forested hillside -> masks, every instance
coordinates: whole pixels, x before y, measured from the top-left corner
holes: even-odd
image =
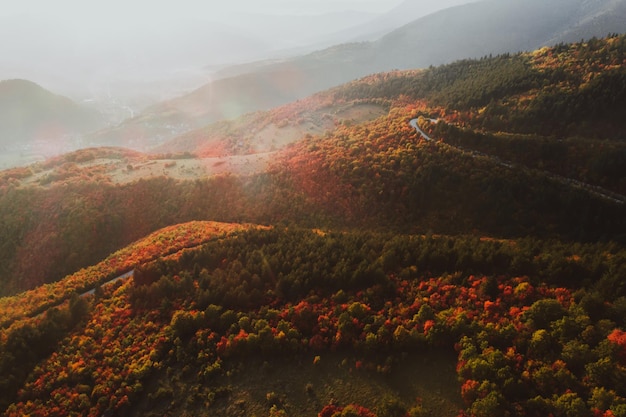
[[[189,153],[172,162],[182,164],[195,152],[207,151],[201,139],[216,143],[225,155],[245,153],[259,145],[259,137],[249,133],[273,126],[272,132],[280,132],[280,120],[296,132],[299,125],[331,129],[321,136],[306,134],[307,128],[300,128],[304,139],[283,150],[272,151],[275,164],[267,172],[243,176],[231,174],[185,180],[169,177],[167,168],[152,177],[120,184],[108,171],[114,158],[129,173],[138,154],[114,150],[75,153],[39,166],[3,172],[0,204],[3,237],[0,265],[3,293],[10,293],[55,280],[104,258],[107,254],[160,227],[191,220],[241,221],[268,224],[279,222],[315,227],[384,229],[424,233],[473,233],[504,237],[528,236],[555,237],[582,241],[625,240],[625,205],[606,197],[607,193],[626,194],[624,124],[619,112],[626,90],[619,80],[625,77],[626,41],[623,36],[544,49],[528,54],[509,55],[460,62],[427,70],[379,74],[336,88],[313,100],[262,114],[233,130],[199,131],[185,141],[178,141],[175,150]],[[360,123],[334,115],[324,115],[325,108],[343,112],[366,105],[391,109],[386,116]],[[423,141],[407,122],[421,115],[440,120],[425,127],[440,143]],[[604,189],[604,195],[571,181],[575,180]],[[85,239],[98,244],[84,245]],[[481,151],[480,155],[463,150]]]
[[[132,279],[97,289],[95,295],[75,298],[37,318],[18,320],[2,331],[2,403],[9,415],[62,415],[69,410],[86,415],[139,415],[194,414],[300,416],[554,415],[558,416],[623,415],[626,395],[623,333],[626,302],[623,279],[626,252],[617,244],[568,244],[531,239],[511,240],[362,233],[326,233],[303,230],[277,228],[239,233],[138,266]],[[439,368],[424,378],[428,365],[417,358],[430,358]],[[42,346],[37,351],[20,349],[26,345]],[[59,341],[55,348],[44,349],[48,341]]]
[[[534,52],[462,61],[424,71],[383,74],[348,84],[338,96],[350,99],[365,97],[391,98],[405,95],[408,101],[425,100],[430,108],[425,114],[429,117],[440,117],[443,122],[432,125],[433,136],[448,143],[479,151],[530,167],[548,171],[606,187],[621,193],[626,193],[625,173],[623,161],[626,156],[625,123],[620,111],[626,106],[626,37],[613,36],[605,39],[592,39],[587,43],[561,44],[551,48],[543,48]]]
[[[525,53],[462,61],[440,67],[371,75],[298,103],[197,130],[163,148],[164,154],[150,155],[117,148],[85,149],[32,166],[0,172],[0,406],[7,416],[37,415],[140,416],[180,415],[370,417],[467,416],[626,416],[626,193],[624,123],[626,36],[612,36]],[[217,168],[256,154],[272,160],[264,169],[197,171],[198,163]]]

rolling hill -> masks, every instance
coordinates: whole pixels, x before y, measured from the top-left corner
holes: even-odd
[[[66,414],[144,416],[201,414],[340,417],[549,415],[560,416],[618,416],[626,413],[626,187],[624,125],[626,35],[547,47],[530,52],[464,60],[422,70],[395,71],[368,76],[289,105],[205,127],[168,144],[159,155],[114,148],[84,149],[31,166],[0,172],[0,277],[0,406],[7,416]],[[233,161],[265,154],[272,156],[261,169],[237,172]],[[285,142],[267,140],[284,134]]]
[[[51,142],[65,140],[69,137],[90,131],[102,126],[102,121],[97,112],[81,106],[67,98],[53,93],[32,82],[25,80],[6,80],[0,82],[0,146],[9,150],[27,149],[33,146],[36,141]]]
[[[510,241],[461,237],[396,235],[349,232],[338,233],[280,228],[233,231],[233,225],[181,225],[185,229],[229,231],[198,246],[139,265],[130,277],[96,288],[93,295],[76,296],[38,316],[15,319],[2,333],[0,364],[0,403],[8,415],[62,415],[68,411],[91,415],[145,415],[216,413],[229,416],[248,414],[276,416],[425,416],[496,415],[509,412],[519,415],[589,413],[610,415],[623,409],[624,377],[624,297],[610,295],[624,265],[624,249],[607,244],[575,245],[526,239]],[[158,233],[111,258],[93,275],[111,273],[115,260],[127,257],[141,263],[143,251],[177,233],[170,227],[160,238]],[[9,299],[16,305],[28,306],[29,293]],[[53,286],[70,290],[73,276]],[[567,286],[556,284],[564,278]]]

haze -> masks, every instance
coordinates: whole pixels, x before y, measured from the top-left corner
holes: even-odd
[[[111,144],[109,135],[103,142],[81,136],[90,129],[115,128],[159,104],[215,84],[214,81],[274,65],[285,65],[295,78],[304,80],[297,85],[281,86],[279,80],[265,80],[260,83],[275,89],[261,100],[250,100],[241,84],[221,98],[217,106],[228,110],[214,117],[230,118],[246,112],[283,104],[379,69],[367,65],[332,70],[327,75],[309,76],[305,67],[291,66],[294,59],[341,44],[376,41],[388,33],[430,13],[476,0],[311,0],[241,0],[219,1],[185,0],[173,1],[125,0],[96,1],[62,0],[52,2],[45,0],[10,0],[0,10],[0,80],[21,80],[10,85],[19,84],[22,116],[9,118],[11,126],[2,126],[0,152],[6,161],[1,167],[24,163],[20,155],[48,156],[90,145]],[[98,122],[77,136],[70,133],[75,131],[65,124],[63,129],[36,128],[39,119],[31,114],[38,105],[34,97],[46,97],[51,103],[55,94],[69,98],[83,110],[97,115]],[[198,127],[186,119],[169,126],[168,118],[151,119],[165,134],[150,134],[152,139],[162,141],[185,128]],[[22,133],[27,131],[39,132],[36,138]],[[43,152],[42,143],[56,145]],[[202,103],[203,110],[212,112],[207,103]],[[34,120],[24,127],[19,120]],[[69,119],[78,120],[83,117],[75,114]],[[68,112],[67,104],[57,105]],[[19,106],[11,104],[14,114]]]
[[[273,14],[320,14],[348,10],[356,10],[370,12],[384,12],[399,4],[402,0],[268,0],[258,1],[252,0],[212,1],[191,0],[173,1],[163,1],[135,0],[131,2],[120,0],[113,0],[105,2],[88,2],[77,0],[63,0],[52,2],[41,0],[25,0],[3,5],[0,15],[9,16],[21,13],[44,13],[82,18],[101,14],[116,16],[124,15],[141,19],[160,17],[188,17],[209,16],[214,14],[221,15],[231,12],[247,12]]]
[[[99,100],[101,96],[112,95],[124,100],[144,98],[144,103],[134,103],[138,106],[170,97],[210,81],[212,72],[226,65],[304,52],[345,40],[332,34],[366,22],[397,5],[401,0],[345,0],[341,1],[295,0],[254,1],[250,0],[216,1],[185,0],[177,1],[128,1],[116,0],[105,2],[66,0],[52,2],[41,0],[27,0],[4,5],[0,11],[0,50],[4,51],[0,64],[0,79],[22,78],[34,81],[49,89],[76,99]],[[320,44],[318,39],[327,39],[326,43]]]

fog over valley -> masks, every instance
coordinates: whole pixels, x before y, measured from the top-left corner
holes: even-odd
[[[146,100],[159,100],[209,81],[212,71],[227,65],[309,51],[322,37],[337,43],[347,40],[350,35],[332,35],[372,20],[394,6],[394,2],[310,2],[303,0],[286,3],[276,2],[201,2],[197,1],[167,2],[124,2],[118,1],[86,5],[82,3],[64,0],[53,4],[32,1],[6,7],[0,12],[0,46],[4,52],[0,64],[0,79],[21,78],[32,80],[53,91],[81,99],[110,93],[128,100],[138,93],[146,94]]]

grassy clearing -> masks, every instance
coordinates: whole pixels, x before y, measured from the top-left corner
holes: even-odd
[[[343,405],[356,403],[375,411],[386,401],[392,400],[408,408],[421,404],[430,415],[443,417],[456,416],[462,407],[459,384],[455,373],[456,357],[453,352],[435,352],[406,354],[387,372],[383,373],[372,369],[356,369],[354,359],[346,359],[346,355],[336,352],[329,352],[319,356],[318,361],[313,354],[267,360],[250,358],[238,364],[208,384],[193,386],[193,377],[183,377],[180,369],[175,376],[159,380],[152,389],[161,394],[151,396],[159,401],[144,400],[137,408],[145,416],[173,415],[182,416],[268,416],[272,405],[285,410],[288,416],[316,417],[325,405],[332,403]]]

